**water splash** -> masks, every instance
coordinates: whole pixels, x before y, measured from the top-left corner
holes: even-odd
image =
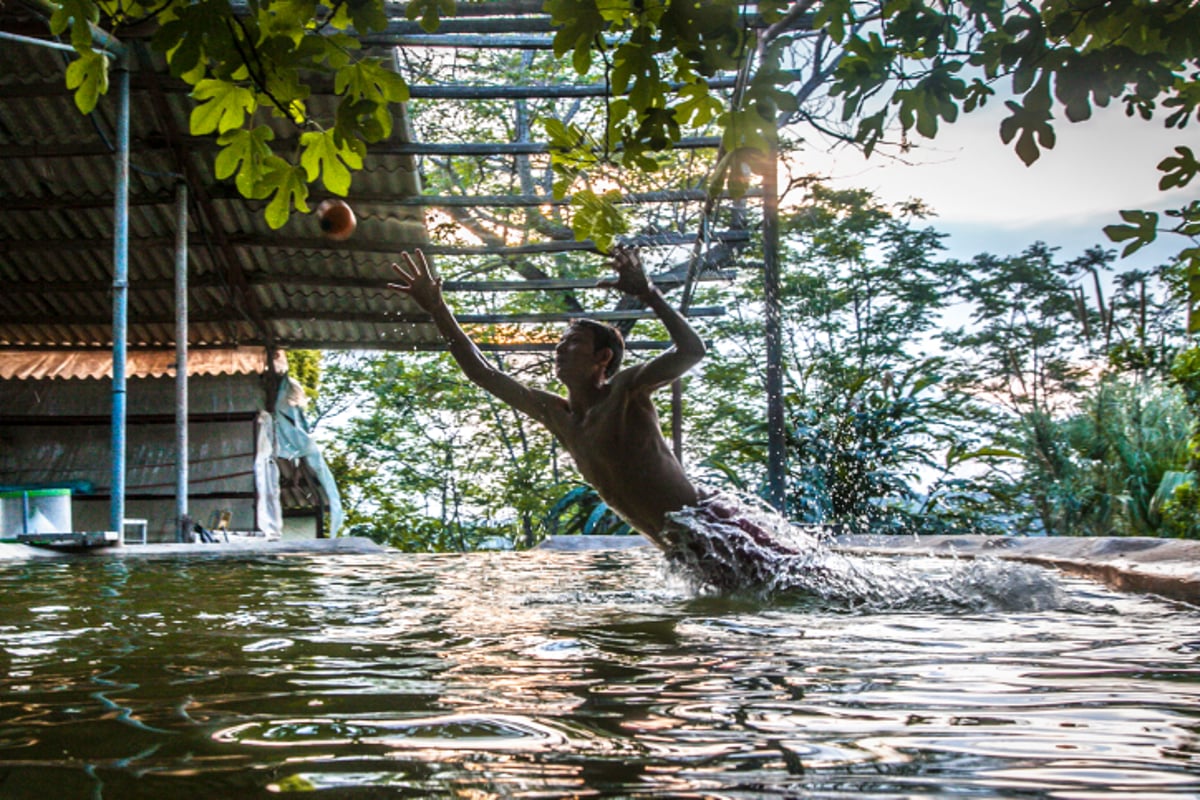
[[[953,607],[974,610],[1038,611],[1063,607],[1064,592],[1052,572],[1041,568],[989,558],[976,560],[900,558],[854,555],[834,551],[819,527],[796,526],[770,510],[732,494],[719,493],[707,496],[698,506],[670,514],[663,532],[666,556],[672,570],[702,593],[809,596],[855,608],[878,610],[893,608]]]

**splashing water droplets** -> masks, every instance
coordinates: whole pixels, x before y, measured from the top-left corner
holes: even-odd
[[[1052,573],[1040,568],[992,559],[965,560],[938,558],[884,558],[838,552],[820,528],[796,526],[753,500],[717,492],[706,497],[698,506],[670,514],[662,535],[670,567],[700,593],[753,594],[765,597],[806,595],[858,609],[875,610],[894,608],[951,607],[978,610],[1036,611],[1062,607],[1062,590]]]

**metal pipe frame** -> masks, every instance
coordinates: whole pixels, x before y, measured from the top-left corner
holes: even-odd
[[[189,455],[188,424],[188,306],[187,302],[188,280],[188,194],[186,182],[180,181],[176,188],[176,248],[175,273],[176,359],[175,399],[176,410],[176,542],[186,542],[186,521],[188,517]]]
[[[116,67],[116,82],[118,110],[117,119],[114,192],[113,293],[113,356],[111,448],[111,493],[110,526],[118,535],[118,542],[124,539],[126,472],[126,443],[127,390],[126,371],[128,314],[129,222],[128,196],[129,192],[130,88],[128,68],[120,62]]]

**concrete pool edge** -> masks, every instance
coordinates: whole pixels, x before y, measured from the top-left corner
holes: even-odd
[[[357,553],[362,554],[389,552],[389,548],[384,547],[365,537],[341,537],[330,539],[292,540],[270,540],[252,537],[237,537],[227,542],[211,543],[161,543],[116,545],[83,549],[34,546],[20,543],[0,542],[0,562],[65,557],[83,558],[136,556],[141,557],[203,556],[228,557],[267,555],[308,555]]]
[[[834,547],[844,552],[863,554],[904,555],[933,555],[951,557],[992,557],[1054,568],[1066,573],[1089,578],[1123,591],[1150,593],[1191,603],[1200,603],[1200,541],[1143,537],[1006,537],[971,535],[948,535],[915,537],[858,535],[838,537]]]
[[[844,535],[832,540],[833,548],[841,552],[866,555],[896,555],[974,558],[991,557],[1030,563],[1089,578],[1123,591],[1150,593],[1191,603],[1200,603],[1200,541],[1141,537],[1012,537],[969,535],[910,536]],[[648,546],[648,542],[640,536],[554,536],[541,545],[542,549],[578,551]]]

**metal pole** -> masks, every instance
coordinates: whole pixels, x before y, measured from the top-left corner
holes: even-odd
[[[776,149],[771,148],[763,181],[764,204],[763,210],[764,284],[766,359],[766,378],[768,441],[768,500],[779,513],[786,515],[786,445],[782,363],[782,326],[779,282],[780,278],[779,261],[778,156]]]
[[[124,533],[126,474],[126,378],[128,291],[128,257],[129,229],[128,220],[130,110],[130,81],[127,66],[121,62],[116,66],[118,113],[117,120],[115,166],[113,311],[112,445],[112,465],[110,529],[117,532],[118,541],[123,541]]]
[[[677,378],[671,383],[671,407],[672,429],[672,448],[677,461],[683,464],[683,436],[682,389],[682,380]]]
[[[176,351],[176,378],[175,385],[176,409],[176,542],[187,542],[186,520],[188,516],[189,456],[188,427],[188,318],[187,309],[188,265],[188,195],[186,182],[180,181],[176,187],[176,242],[175,275]]]
[[[4,40],[37,46],[40,46],[67,52],[75,53],[75,49],[72,45],[55,42],[3,31],[0,31],[0,40]]]

